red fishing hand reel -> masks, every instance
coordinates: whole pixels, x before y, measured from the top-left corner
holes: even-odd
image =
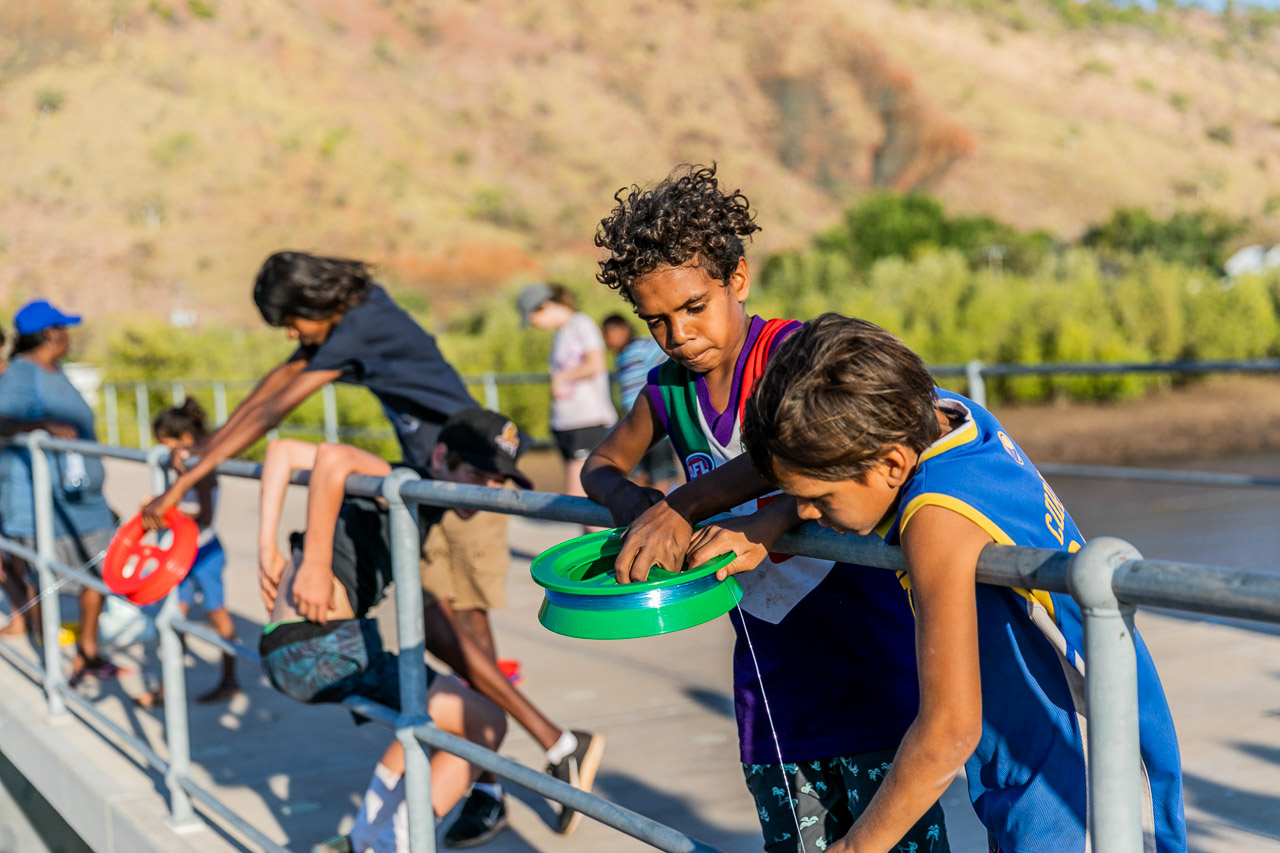
[[[142,542],[149,532],[144,529],[141,514],[136,515],[120,527],[107,550],[102,569],[103,581],[111,591],[138,605],[146,605],[159,600],[182,581],[194,563],[198,547],[199,532],[196,522],[175,508],[171,508],[164,514],[164,523],[172,533],[172,539],[167,548]]]

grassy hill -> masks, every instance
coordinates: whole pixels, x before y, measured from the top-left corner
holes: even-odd
[[[743,187],[760,210],[762,252],[802,244],[870,188],[926,189],[958,212],[982,213],[1070,238],[1120,205],[1143,205],[1162,215],[1180,206],[1210,206],[1254,221],[1254,238],[1280,240],[1280,27],[1261,11],[1229,19],[1171,8],[1101,15],[1107,4],[1049,0],[805,0],[692,2],[555,0],[380,0],[0,0],[0,307],[44,294],[94,316],[196,309],[202,319],[250,319],[249,284],[263,256],[286,246],[374,260],[397,289],[443,311],[477,292],[535,276],[590,277],[595,256],[590,236],[617,188],[632,181],[651,182],[680,162],[719,160],[725,180]]]

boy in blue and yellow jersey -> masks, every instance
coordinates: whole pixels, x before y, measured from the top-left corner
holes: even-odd
[[[600,281],[621,291],[670,360],[651,370],[646,391],[587,460],[582,481],[588,495],[611,509],[616,523],[633,525],[626,544],[634,558],[617,564],[618,581],[643,580],[656,560],[678,568],[689,533],[687,494],[711,493],[703,509],[755,513],[759,504],[770,503],[765,515],[796,511],[790,499],[774,500],[743,458],[739,430],[741,410],[773,352],[800,323],[748,316],[744,304],[751,287],[742,240],[758,229],[743,194],[720,190],[713,167],[679,170],[651,190],[634,189],[602,223],[596,241],[612,253],[601,265]],[[910,608],[900,584],[888,573],[852,570],[825,560],[765,556],[760,570],[744,577],[744,599],[730,616],[737,636],[733,659],[735,706],[744,774],[755,803],[768,853],[822,849],[845,833],[875,793],[918,706]],[[669,497],[631,482],[627,476],[646,451],[669,435],[690,482]],[[941,809],[934,803],[901,829],[893,841],[899,850],[941,853],[949,849]],[[665,540],[663,517],[683,530],[684,540],[669,558],[648,548]]]
[[[777,352],[744,412],[744,443],[756,470],[796,500],[796,520],[812,520],[841,532],[880,535],[903,550],[915,612],[921,706],[879,791],[844,839],[826,849],[843,853],[887,851],[964,766],[974,807],[1000,853],[1083,853],[1086,849],[1086,765],[1081,616],[1076,603],[1065,595],[976,584],[978,554],[991,543],[1077,551],[1084,539],[1053,491],[989,412],[961,396],[937,389],[919,357],[894,337],[873,324],[829,314],[807,324]],[[1144,776],[1145,851],[1180,853],[1186,849],[1180,763],[1172,719],[1150,655],[1137,633],[1140,745]],[[753,534],[768,546],[787,527],[785,518],[760,518]],[[723,551],[720,532],[701,532],[689,560]]]

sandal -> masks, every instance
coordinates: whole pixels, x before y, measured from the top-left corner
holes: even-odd
[[[107,679],[116,677],[122,672],[121,668],[109,661],[100,657],[93,658],[82,658],[79,667],[74,667],[67,680],[68,685],[75,687],[87,674],[99,679]]]

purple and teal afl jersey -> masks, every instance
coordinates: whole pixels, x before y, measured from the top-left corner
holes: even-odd
[[[737,635],[734,654],[735,706],[743,764],[768,764],[782,762],[808,761],[895,747],[917,714],[919,700],[914,647],[914,625],[906,594],[891,572],[778,554],[738,578],[745,592],[740,609],[729,613]],[[801,325],[796,321],[753,319],[737,365],[729,402],[724,413],[713,408],[704,378],[671,361],[651,371],[647,393],[691,480],[743,453],[739,430],[741,410],[776,347]],[[760,503],[754,500],[732,510],[736,514],[752,514]],[[765,706],[766,696],[779,743],[775,745]]]
[[[977,749],[966,765],[969,793],[976,812],[1004,853],[1085,853],[1087,820],[1083,641],[1080,609],[1069,595],[977,584],[977,609],[984,730]],[[885,541],[896,546],[914,514],[924,506],[942,506],[973,521],[1000,544],[1078,551],[1085,540],[1052,489],[989,412],[964,397],[939,389],[939,404],[958,425],[922,454],[917,470],[903,488],[897,513]],[[1186,848],[1180,761],[1172,718],[1149,652],[1135,630],[1138,657],[1140,746],[1144,783],[1144,850],[1153,853],[1182,853]]]

